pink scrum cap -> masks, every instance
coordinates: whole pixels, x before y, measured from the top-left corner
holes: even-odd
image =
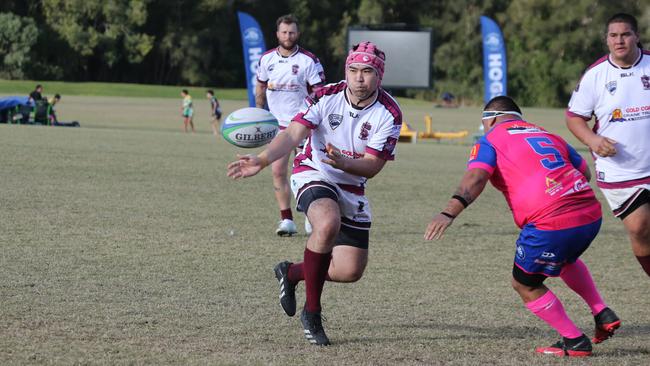
[[[376,45],[368,41],[364,41],[352,47],[346,59],[346,68],[351,64],[361,64],[371,66],[377,73],[380,80],[383,78],[384,71],[385,53],[376,47]]]

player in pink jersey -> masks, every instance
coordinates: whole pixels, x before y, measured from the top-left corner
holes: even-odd
[[[584,73],[570,100],[566,115],[567,126],[576,137],[591,149],[594,158],[597,182],[615,216],[621,219],[630,239],[632,250],[646,274],[650,276],[650,148],[648,142],[650,135],[650,52],[643,50],[640,44],[637,21],[632,15],[621,13],[613,16],[607,22],[606,41],[610,54],[601,58]],[[588,123],[595,115],[595,124],[591,130]]]
[[[486,133],[472,149],[467,169],[456,192],[443,211],[434,217],[425,232],[425,240],[439,239],[457,216],[480,195],[488,181],[503,193],[513,213],[515,222],[522,230],[517,242],[513,270],[512,286],[521,297],[528,309],[561,334],[562,340],[551,346],[538,348],[537,352],[562,356],[587,357],[592,351],[591,341],[568,317],[559,299],[543,283],[547,277],[559,277],[586,302],[595,318],[596,328],[593,342],[598,343],[610,337],[620,325],[620,321],[614,312],[608,308],[596,288],[588,268],[579,258],[598,233],[601,223],[601,207],[588,183],[590,173],[586,163],[577,152],[560,137],[524,120],[516,103],[510,97],[498,96],[488,102],[484,109],[482,121]]]
[[[304,334],[309,342],[316,345],[330,345],[321,321],[321,295],[326,280],[337,282],[355,282],[361,278],[367,265],[371,214],[369,202],[364,192],[367,181],[382,170],[386,162],[394,159],[395,145],[399,136],[402,119],[401,111],[395,101],[380,85],[384,70],[385,54],[370,42],[362,42],[351,49],[346,60],[345,81],[325,86],[315,94],[282,134],[278,135],[261,154],[242,156],[228,166],[228,175],[234,179],[252,176],[275,160],[279,159],[309,136],[302,153],[295,158],[291,182],[300,212],[305,212],[313,226],[313,232],[308,239],[301,263],[281,262],[273,269],[280,284],[280,304],[287,315],[292,316],[296,313],[295,287],[302,280],[305,284],[306,300],[301,316]]]
[[[278,46],[265,52],[260,59],[257,71],[256,98],[256,107],[261,108],[268,106],[269,111],[278,119],[281,131],[285,130],[291,120],[302,107],[307,96],[316,88],[320,87],[325,81],[323,68],[317,57],[310,52],[301,47],[297,43],[300,35],[297,19],[292,15],[285,15],[278,18],[276,22],[277,27],[276,36],[278,40]],[[275,197],[279,207],[281,220],[275,234],[282,236],[291,236],[297,232],[290,206],[291,200],[291,191],[287,177],[290,152],[283,157],[272,163],[271,168]],[[308,221],[305,221],[305,229],[308,235],[310,229]]]

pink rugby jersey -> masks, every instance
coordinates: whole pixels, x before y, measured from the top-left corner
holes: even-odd
[[[641,50],[640,55],[634,65],[628,68],[621,68],[611,61],[609,56],[604,56],[588,68],[573,93],[566,114],[570,116],[576,116],[588,121],[595,115],[596,120],[593,130],[599,135],[611,138],[616,141],[617,154],[611,157],[602,157],[594,155],[597,184],[602,188],[624,188],[650,182],[650,55],[648,51]]]
[[[293,121],[309,127],[312,131],[303,150],[294,160],[293,173],[309,170],[318,170],[334,183],[354,193],[362,194],[367,178],[347,173],[322,162],[326,157],[326,147],[329,142],[340,150],[349,159],[358,159],[369,153],[385,160],[393,160],[402,122],[402,114],[397,102],[386,92],[379,87],[374,102],[362,109],[357,109],[351,105],[346,94],[347,85],[345,81],[334,84],[330,84],[317,91],[313,97],[308,99],[305,108],[294,117]]]
[[[496,124],[472,149],[467,169],[482,169],[491,174],[490,179],[495,188],[502,192],[512,212],[516,225],[521,227],[533,222],[536,228],[542,230],[559,230],[591,223],[601,217],[600,205],[582,172],[586,170],[586,162],[577,152],[560,137],[550,133],[538,126],[521,120],[511,120]]]
[[[259,61],[259,66],[257,72],[257,80],[267,85],[266,96],[270,112],[277,118],[281,127],[286,127],[294,116],[299,112],[304,105],[304,101],[308,94],[308,87],[325,82],[323,67],[317,57],[308,51],[298,47],[294,53],[286,57],[281,55],[276,48],[269,50],[263,54]]]

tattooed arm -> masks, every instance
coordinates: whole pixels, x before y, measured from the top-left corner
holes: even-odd
[[[475,168],[467,171],[463,177],[459,186],[455,192],[453,197],[449,200],[445,209],[440,213],[434,216],[425,233],[425,240],[440,239],[445,231],[452,223],[454,218],[458,215],[481,194],[490,177],[490,173],[482,169]]]

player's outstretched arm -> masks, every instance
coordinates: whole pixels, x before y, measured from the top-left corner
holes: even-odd
[[[615,155],[617,151],[615,145],[617,141],[597,134],[590,129],[585,120],[579,117],[571,116],[566,116],[566,123],[569,130],[584,144],[590,148],[593,152],[602,157],[606,157]]]
[[[251,154],[243,155],[238,155],[238,160],[230,163],[227,167],[227,176],[234,179],[250,177],[255,175],[264,168],[274,161],[287,154],[301,143],[307,136],[310,130],[304,125],[297,123],[291,123],[289,127],[275,137],[266,149],[256,156]]]
[[[490,173],[482,169],[475,168],[467,171],[463,177],[460,184],[455,193],[448,202],[446,208],[440,213],[435,215],[425,231],[424,240],[436,240],[442,238],[445,231],[453,222],[453,220],[481,194],[490,177]]]
[[[382,170],[386,162],[387,161],[373,155],[367,154],[363,157],[359,159],[351,159],[344,156],[339,149],[330,143],[328,143],[326,147],[327,154],[326,152],[327,159],[322,159],[323,162],[337,169],[343,170],[348,173],[368,178],[372,178],[373,177]]]

